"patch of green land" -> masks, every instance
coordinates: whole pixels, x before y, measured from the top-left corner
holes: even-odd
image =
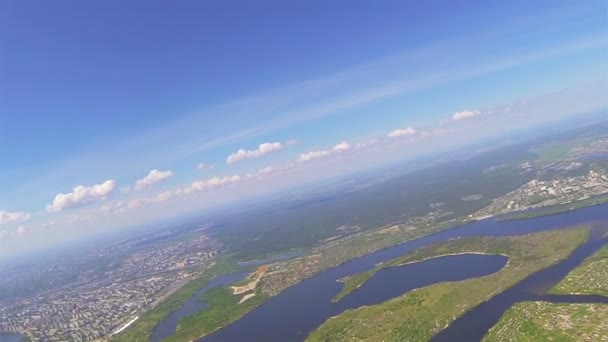
[[[604,195],[569,203],[531,210],[532,211],[515,212],[503,215],[496,218],[497,221],[502,221],[537,218],[537,217],[553,215],[584,208],[602,204],[608,202],[608,196]]]
[[[581,265],[573,270],[559,283],[551,290],[552,293],[563,294],[572,294],[601,295],[608,296],[608,246],[605,246],[589,258]]]
[[[588,239],[589,230],[585,228],[544,232],[530,235],[507,237],[475,237],[453,240],[419,249],[377,267],[374,271],[387,267],[395,266],[450,254],[469,253],[497,254],[507,256],[509,260],[506,266],[498,272],[491,275],[458,282],[441,283],[415,290],[381,304],[346,311],[339,315],[328,320],[308,337],[307,341],[348,341],[367,340],[408,341],[426,341],[467,311],[517,283],[531,274],[567,258],[575,248],[582,244]],[[348,284],[349,288],[355,288],[361,284]],[[353,279],[369,279],[368,275]]]
[[[608,304],[556,304],[544,302],[523,302],[516,304],[507,311],[500,320],[488,333],[482,341],[487,342],[528,341],[557,341],[564,342],[587,341],[602,341],[608,334]]]
[[[206,286],[211,279],[217,275],[235,272],[236,270],[232,256],[227,255],[218,259],[216,263],[200,277],[192,280],[174,293],[153,309],[143,314],[129,329],[112,339],[112,341],[119,342],[146,342],[150,341],[152,331],[157,324],[173,312],[177,310],[193,295],[199,290]]]
[[[255,296],[239,304],[239,302],[244,295],[233,295],[229,287],[225,286],[212,289],[201,296],[200,300],[209,303],[207,308],[193,315],[186,317],[180,321],[175,334],[164,340],[166,342],[191,341],[200,337],[208,334],[222,327],[231,323],[247,313],[267,299],[267,297],[258,290]]]
[[[570,154],[571,150],[578,145],[576,142],[570,142],[566,143],[554,144],[549,144],[541,146],[537,148],[533,149],[533,152],[538,155],[539,159],[538,162],[543,165],[549,164],[562,161],[567,158]]]

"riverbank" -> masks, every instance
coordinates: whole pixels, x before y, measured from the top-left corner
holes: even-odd
[[[509,262],[502,270],[489,276],[458,282],[439,284],[415,290],[381,304],[346,311],[330,319],[309,335],[307,341],[350,340],[376,339],[381,340],[405,340],[418,341],[427,340],[467,311],[517,283],[529,275],[567,258],[574,250],[588,239],[589,230],[585,228],[553,231],[510,237],[476,237],[453,240],[417,249],[403,256],[387,262],[384,267],[455,253],[503,254],[508,256]]]
[[[608,202],[608,194],[579,201],[552,206],[533,209],[505,214],[495,217],[495,220],[499,221],[503,221],[527,219],[531,219],[546,216],[561,214],[567,212],[603,204]]]

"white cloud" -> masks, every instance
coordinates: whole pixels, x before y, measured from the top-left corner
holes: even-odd
[[[187,188],[186,192],[199,192],[219,187],[237,183],[241,180],[241,176],[237,175],[232,175],[234,176],[214,177],[207,180],[199,180],[195,181]]]
[[[207,166],[204,162],[202,162],[197,165],[197,169],[202,171],[203,170],[207,169],[208,168],[208,164]]]
[[[301,154],[300,155],[298,159],[298,161],[302,162],[306,162],[312,160],[322,158],[331,154],[331,151],[327,150],[320,150],[318,151],[313,151]]]
[[[346,152],[352,149],[352,145],[346,141],[342,141],[342,142],[334,146],[329,150],[323,150],[313,151],[301,154],[298,159],[299,162],[307,162],[312,160],[317,159],[323,158],[333,154],[339,153]]]
[[[406,127],[408,128],[401,129],[397,129],[392,131],[387,134],[388,137],[393,138],[399,137],[410,136],[415,135],[417,132],[414,128],[410,127]]]
[[[352,148],[351,144],[345,141],[342,142],[334,146],[332,149],[333,152],[342,152],[350,150]]]
[[[451,118],[453,121],[457,121],[469,119],[481,115],[481,112],[478,110],[464,110],[466,111],[457,112],[453,114]]]
[[[22,225],[20,226],[19,226],[15,233],[17,237],[22,237],[26,235],[27,233],[27,229]]]
[[[257,149],[251,150],[240,149],[236,152],[229,155],[227,159],[227,163],[234,163],[246,159],[253,158],[257,158],[272,152],[280,150],[285,146],[280,142],[273,142],[271,143],[263,143],[259,145]]]
[[[114,180],[107,180],[103,183],[91,186],[84,186],[80,185],[75,187],[71,193],[58,193],[51,204],[47,205],[46,210],[49,212],[57,212],[82,205],[99,199],[103,199],[110,195],[114,191],[116,184]]]
[[[165,180],[173,176],[175,174],[171,170],[161,171],[154,169],[149,172],[146,176],[141,179],[137,180],[133,188],[137,191],[141,190],[147,187]]]
[[[17,223],[26,221],[30,219],[31,218],[31,214],[23,212],[16,212],[0,211],[0,225],[11,223]]]
[[[0,230],[0,240],[1,240],[8,237],[9,235],[8,231],[4,230]]]

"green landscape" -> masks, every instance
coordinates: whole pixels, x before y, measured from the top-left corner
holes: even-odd
[[[583,264],[572,271],[559,283],[551,290],[552,293],[561,294],[572,294],[599,295],[608,296],[608,245],[607,245],[586,260]]]
[[[426,341],[467,311],[517,283],[529,275],[567,258],[574,249],[585,242],[589,236],[589,229],[583,227],[565,230],[544,232],[530,235],[507,237],[475,237],[453,240],[419,249],[377,267],[371,273],[385,267],[393,267],[445,255],[465,253],[475,253],[505,255],[509,258],[507,265],[500,271],[491,275],[459,282],[442,283],[415,290],[381,304],[346,311],[328,320],[308,337],[307,341],[397,340],[418,341]],[[350,290],[355,289],[371,276],[353,277],[352,283],[347,285]]]
[[[500,320],[488,333],[484,338],[482,342],[539,342],[550,341],[565,342],[588,341],[603,341],[608,334],[608,304],[556,304],[544,302],[523,302],[516,304],[506,312]]]

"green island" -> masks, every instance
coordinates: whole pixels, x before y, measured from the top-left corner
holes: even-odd
[[[583,262],[580,266],[571,271],[567,276],[550,291],[551,293],[560,294],[602,295],[608,297],[608,246],[605,246]]]
[[[488,333],[482,341],[487,342],[522,341],[557,341],[564,342],[587,341],[601,341],[608,333],[608,304],[557,304],[545,302],[522,302],[516,304],[507,311],[500,320]]]
[[[589,228],[575,228],[567,230],[551,231],[521,236],[501,237],[474,237],[452,240],[418,249],[403,256],[379,265],[367,275],[356,276],[345,280],[345,288],[355,289],[372,276],[374,272],[386,267],[393,267],[445,255],[465,253],[474,253],[504,255],[509,258],[506,266],[501,270],[491,275],[458,282],[446,282],[418,289],[380,304],[346,311],[335,317],[331,318],[309,335],[307,341],[399,340],[418,341],[426,341],[470,309],[500,293],[532,274],[568,257],[574,249],[584,243],[589,237]],[[341,297],[347,294],[342,292]]]

